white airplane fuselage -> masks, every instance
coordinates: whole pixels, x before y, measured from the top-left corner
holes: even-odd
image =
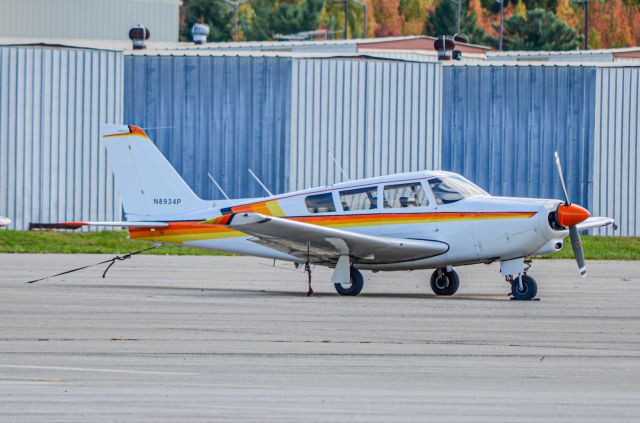
[[[377,263],[374,258],[352,263],[358,269],[390,271],[435,268],[508,260],[557,252],[562,248],[562,239],[567,236],[567,230],[553,228],[549,222],[549,214],[555,212],[562,200],[498,197],[490,196],[459,175],[442,171],[425,171],[377,177],[258,199],[217,202],[214,207],[179,215],[154,215],[152,220],[169,222],[169,228],[130,228],[131,238],[180,243],[189,246],[301,263],[301,258],[252,242],[251,236],[217,225],[203,225],[200,221],[232,213],[255,212],[373,236],[420,240],[438,241],[448,245],[447,252],[428,258],[390,263]],[[444,203],[432,190],[430,184],[435,179],[452,178],[477,190],[454,201]],[[388,193],[392,187],[417,183],[424,195],[419,206],[388,204]],[[344,200],[351,191],[369,189],[370,208],[348,209]],[[333,211],[311,209],[307,202],[309,197],[330,200]],[[149,216],[128,216],[128,220],[149,220]]]

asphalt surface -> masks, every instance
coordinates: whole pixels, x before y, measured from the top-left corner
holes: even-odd
[[[142,256],[116,264],[104,280],[102,266],[27,286],[24,281],[108,258],[88,255],[0,255],[0,421],[189,421],[368,422],[377,421],[510,422],[533,421],[563,422],[640,421],[640,262],[589,262],[589,279],[581,280],[572,261],[536,261],[530,273],[539,283],[540,302],[511,302],[496,265],[460,268],[461,289],[453,298],[436,298],[429,289],[426,272],[365,273],[367,283],[360,297],[338,297],[329,283],[330,271],[318,268],[314,274],[316,295],[307,299],[305,273],[272,266],[269,260],[238,257],[176,257]]]

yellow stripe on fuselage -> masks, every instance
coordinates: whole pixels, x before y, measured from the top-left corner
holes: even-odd
[[[286,219],[332,228],[348,228],[376,226],[465,221],[478,220],[524,219],[533,217],[537,212],[465,212],[443,213],[433,212],[435,213],[372,213],[357,215],[330,215],[291,217]],[[213,239],[221,239],[248,236],[244,233],[230,228],[224,225],[216,224],[205,224],[198,222],[170,222],[168,227],[160,228],[133,228],[129,230],[131,239],[139,239],[170,243],[180,243]],[[281,208],[277,205],[262,206],[267,209],[282,213]]]

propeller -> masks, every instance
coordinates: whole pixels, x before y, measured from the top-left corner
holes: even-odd
[[[564,226],[569,228],[569,234],[572,248],[578,267],[581,277],[586,278],[586,264],[580,236],[576,225],[585,220],[590,216],[589,212],[585,209],[579,206],[571,204],[563,175],[562,168],[558,152],[556,150],[555,155],[555,161],[560,180],[565,197],[565,201],[564,205],[560,205],[556,213],[556,221],[559,225]]]

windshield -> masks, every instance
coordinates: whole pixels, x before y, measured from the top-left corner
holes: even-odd
[[[487,196],[489,194],[471,182],[459,176],[441,176],[443,177],[431,178],[428,182],[438,205],[452,203],[468,197],[477,196]]]

